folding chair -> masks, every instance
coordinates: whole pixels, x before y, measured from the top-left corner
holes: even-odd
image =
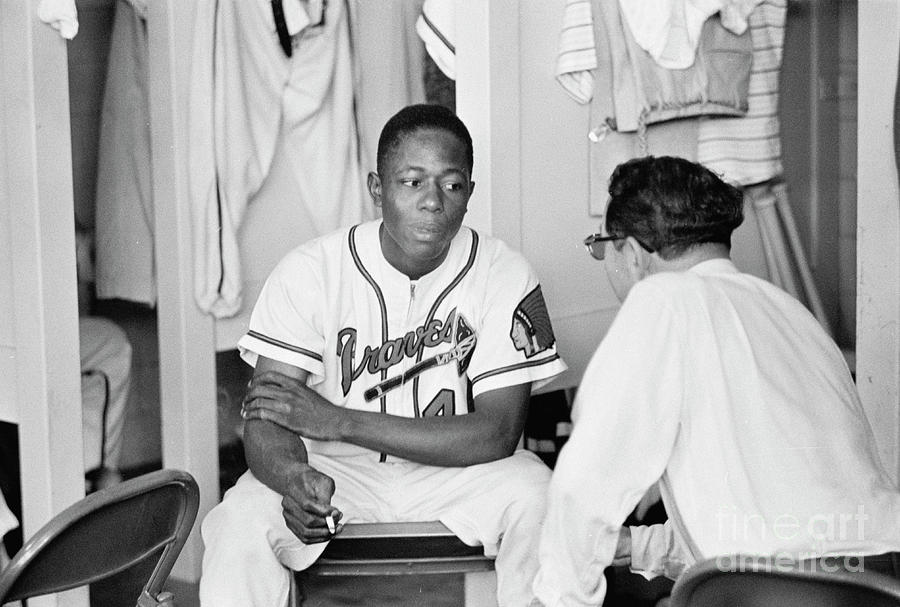
[[[848,571],[838,566],[836,558],[816,559],[788,563],[784,560],[742,555],[736,555],[705,560],[691,567],[678,579],[672,590],[670,607],[860,607],[900,607],[900,581],[890,576],[872,571]]]
[[[156,563],[136,602],[137,607],[172,606],[173,596],[161,590],[193,526],[199,508],[199,492],[195,479],[185,471],[161,470],[138,477],[89,495],[58,514],[29,539],[0,574],[0,604],[26,598],[64,591],[102,580],[140,563]]]
[[[302,604],[302,575],[328,576],[409,575],[464,573],[465,607],[496,607],[496,579],[493,558],[484,556],[482,546],[467,546],[445,526],[436,520],[430,522],[346,524],[339,535],[334,538],[314,565],[305,571],[294,574],[289,605],[298,607]]]

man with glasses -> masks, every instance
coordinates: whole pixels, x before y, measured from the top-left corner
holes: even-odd
[[[574,430],[554,469],[534,586],[536,605],[561,606],[602,605],[606,590],[603,569],[612,564],[626,564],[648,578],[660,575],[674,578],[699,559],[738,554],[764,555],[794,561],[830,555],[833,567],[877,569],[891,560],[883,555],[900,548],[900,494],[882,465],[847,365],[835,343],[800,303],[770,283],[739,271],[729,258],[731,233],[742,221],[742,193],[700,165],[677,157],[646,157],[622,163],[611,176],[604,231],[583,241],[593,257],[603,260],[610,283],[623,305],[585,372],[573,407]],[[651,485],[658,482],[669,520],[663,526],[623,528],[622,523]],[[844,562],[844,555],[864,556],[863,561]]]

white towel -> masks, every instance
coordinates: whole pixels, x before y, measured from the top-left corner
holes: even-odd
[[[73,39],[77,33],[79,28],[75,0],[41,0],[37,10],[38,17],[44,22],[49,24],[55,29],[59,31],[61,36],[68,40]]]

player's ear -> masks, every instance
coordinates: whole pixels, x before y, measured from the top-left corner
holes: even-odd
[[[367,188],[372,199],[376,207],[381,207],[382,199],[382,186],[380,178],[376,172],[373,171],[368,173],[367,182]]]

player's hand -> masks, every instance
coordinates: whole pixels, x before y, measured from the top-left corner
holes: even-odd
[[[339,522],[343,516],[340,510],[330,504],[335,488],[333,479],[307,465],[302,471],[292,477],[288,493],[282,499],[283,515],[288,528],[304,543],[309,544],[328,541],[342,529],[343,525]],[[327,519],[330,515],[335,526],[334,533],[329,529]]]
[[[253,377],[242,405],[242,418],[247,419],[259,419],[273,422],[306,438],[321,440],[341,440],[342,436],[341,426],[344,418],[343,410],[329,402],[307,386],[304,382],[275,371],[266,371]]]

